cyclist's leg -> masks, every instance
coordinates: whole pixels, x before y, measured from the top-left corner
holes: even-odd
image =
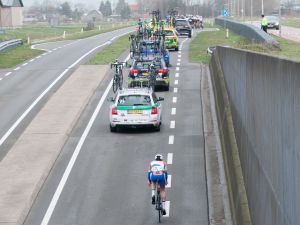
[[[162,202],[163,214],[164,216],[166,213],[165,209],[166,205],[165,207],[166,197],[166,193],[165,189],[166,181],[166,174],[164,173],[161,177],[160,181],[159,179],[160,190],[160,194]]]
[[[154,175],[152,173],[150,174],[151,188],[151,196],[152,204],[155,204],[155,191],[157,183],[157,180],[156,180]]]

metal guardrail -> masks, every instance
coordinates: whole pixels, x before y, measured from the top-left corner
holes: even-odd
[[[2,51],[6,51],[5,50],[11,47],[15,47],[19,45],[22,45],[23,43],[22,39],[13,39],[15,40],[3,41],[5,42],[0,42],[0,52]]]

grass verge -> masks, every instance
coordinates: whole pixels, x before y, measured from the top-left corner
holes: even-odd
[[[0,52],[0,68],[10,68],[18,64],[34,57],[44,52],[40,50],[31,49],[28,45],[22,45],[11,50],[4,52]]]
[[[300,59],[299,50],[300,52],[300,47],[299,43],[291,41],[275,36],[273,37],[280,43],[280,49],[265,45],[261,44],[251,44],[247,39],[232,32],[229,32],[229,38],[225,38],[225,29],[218,27],[221,30],[212,32],[202,32],[198,34],[196,38],[194,38],[190,46],[189,55],[191,62],[201,62],[206,64],[209,63],[210,57],[207,53],[207,48],[210,46],[220,45],[221,46],[227,46],[258,52],[277,56],[293,60],[299,61]]]
[[[126,35],[119,38],[114,42],[110,45],[104,48],[101,52],[96,55],[85,64],[89,65],[103,65],[108,64],[115,60],[117,58],[128,48],[129,44],[129,35]]]

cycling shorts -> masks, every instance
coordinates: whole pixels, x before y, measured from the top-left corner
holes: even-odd
[[[150,174],[150,178],[151,182],[159,182],[157,183],[161,186],[159,187],[165,187],[167,179],[166,174],[167,173],[163,173],[160,175],[154,175],[151,171]]]

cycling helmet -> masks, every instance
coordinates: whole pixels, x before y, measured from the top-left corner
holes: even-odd
[[[160,154],[156,154],[155,156],[155,160],[163,160],[163,156]]]

